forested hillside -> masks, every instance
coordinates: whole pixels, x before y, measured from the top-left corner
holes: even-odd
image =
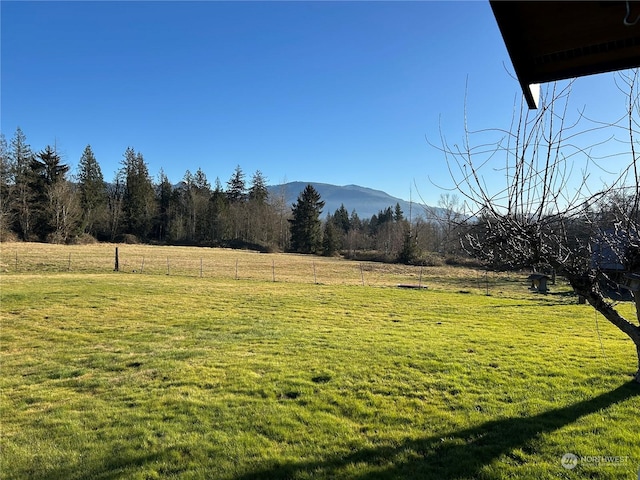
[[[0,233],[3,239],[65,243],[92,241],[141,242],[253,248],[268,251],[293,251],[331,255],[341,252],[352,256],[364,252],[386,260],[415,261],[422,252],[450,252],[453,248],[455,217],[450,215],[429,221],[418,215],[410,218],[400,202],[382,192],[353,186],[353,190],[364,190],[391,201],[375,213],[362,217],[358,214],[358,195],[353,196],[355,205],[331,203],[331,209],[315,188],[306,184],[288,184],[287,189],[268,188],[267,180],[260,170],[248,175],[238,165],[224,183],[217,176],[212,183],[203,170],[187,171],[176,185],[161,170],[156,179],[152,178],[143,154],[130,147],[126,149],[115,178],[105,179],[98,160],[88,144],[79,160],[75,176],[52,145],[35,152],[19,127],[9,142],[2,136],[0,140]],[[291,192],[291,186],[299,186],[299,191]],[[298,196],[294,203],[292,195]]]

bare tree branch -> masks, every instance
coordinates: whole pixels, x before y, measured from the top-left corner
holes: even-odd
[[[468,251],[495,268],[552,268],[564,274],[576,292],[587,300],[592,307],[623,332],[634,342],[638,356],[636,379],[640,382],[640,326],[623,317],[607,299],[611,289],[620,289],[628,275],[640,274],[640,168],[637,154],[640,111],[638,88],[638,71],[619,74],[616,85],[626,94],[625,114],[614,122],[594,121],[585,115],[585,108],[574,113],[570,106],[571,81],[561,88],[554,84],[545,93],[541,108],[535,112],[528,110],[523,99],[514,111],[509,130],[493,129],[469,131],[466,106],[464,116],[464,133],[462,145],[450,145],[441,130],[439,150],[446,160],[454,190],[464,198],[464,203],[473,207],[462,240]],[[599,150],[618,144],[618,132],[626,132],[628,144],[619,154],[599,154]],[[602,163],[615,158],[630,160],[616,172],[614,167]],[[600,171],[608,176],[599,185],[593,171]],[[640,292],[635,292],[636,313],[639,323],[638,303]],[[496,176],[505,182],[503,187],[495,182]],[[493,165],[502,158],[503,166]]]

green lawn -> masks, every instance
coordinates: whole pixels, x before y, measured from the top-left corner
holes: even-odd
[[[5,273],[1,279],[0,470],[4,479],[250,479],[277,478],[435,479],[572,478],[635,479],[640,465],[640,386],[629,382],[637,366],[633,344],[589,307],[576,305],[573,297],[562,294],[542,296],[529,293],[525,281],[506,281],[492,286],[490,297],[481,288],[461,290],[456,272],[452,270],[450,283],[441,273],[428,290],[405,290],[392,287],[284,282],[120,273]],[[584,459],[571,471],[560,464],[565,452]],[[631,303],[621,307],[631,317]]]

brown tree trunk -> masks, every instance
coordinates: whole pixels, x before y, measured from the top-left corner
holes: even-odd
[[[636,382],[640,383],[640,345],[636,344],[638,359],[638,370],[635,375],[634,378]]]
[[[635,345],[638,358],[638,369],[634,376],[635,381],[640,382],[640,326],[635,325],[619,314],[611,304],[605,300],[601,293],[592,289],[586,291],[583,289],[576,289],[577,294],[584,296],[592,307],[604,316],[608,321],[614,325],[629,337]],[[640,292],[633,292],[638,320],[640,325]]]
[[[633,293],[634,301],[635,299],[636,315],[638,320],[638,324],[640,327],[640,291],[635,291],[631,293]],[[638,360],[638,370],[635,375],[635,380],[640,384],[640,343],[635,341],[637,350]]]

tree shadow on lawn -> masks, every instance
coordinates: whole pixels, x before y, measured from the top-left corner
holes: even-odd
[[[317,461],[297,462],[276,465],[239,476],[236,480],[274,479],[279,480],[303,477],[330,478],[346,477],[360,479],[422,479],[449,480],[467,478],[477,478],[482,468],[501,456],[519,448],[527,449],[528,445],[542,434],[556,430],[574,422],[580,418],[623,401],[640,395],[640,385],[629,381],[612,391],[572,405],[525,418],[512,418],[490,421],[476,427],[421,439],[409,439],[394,445],[362,449],[349,454]],[[352,472],[358,470],[357,464],[373,466],[375,473],[347,474],[345,468],[352,465]],[[512,461],[517,464],[518,460],[515,456]],[[557,463],[560,469],[560,456]]]

